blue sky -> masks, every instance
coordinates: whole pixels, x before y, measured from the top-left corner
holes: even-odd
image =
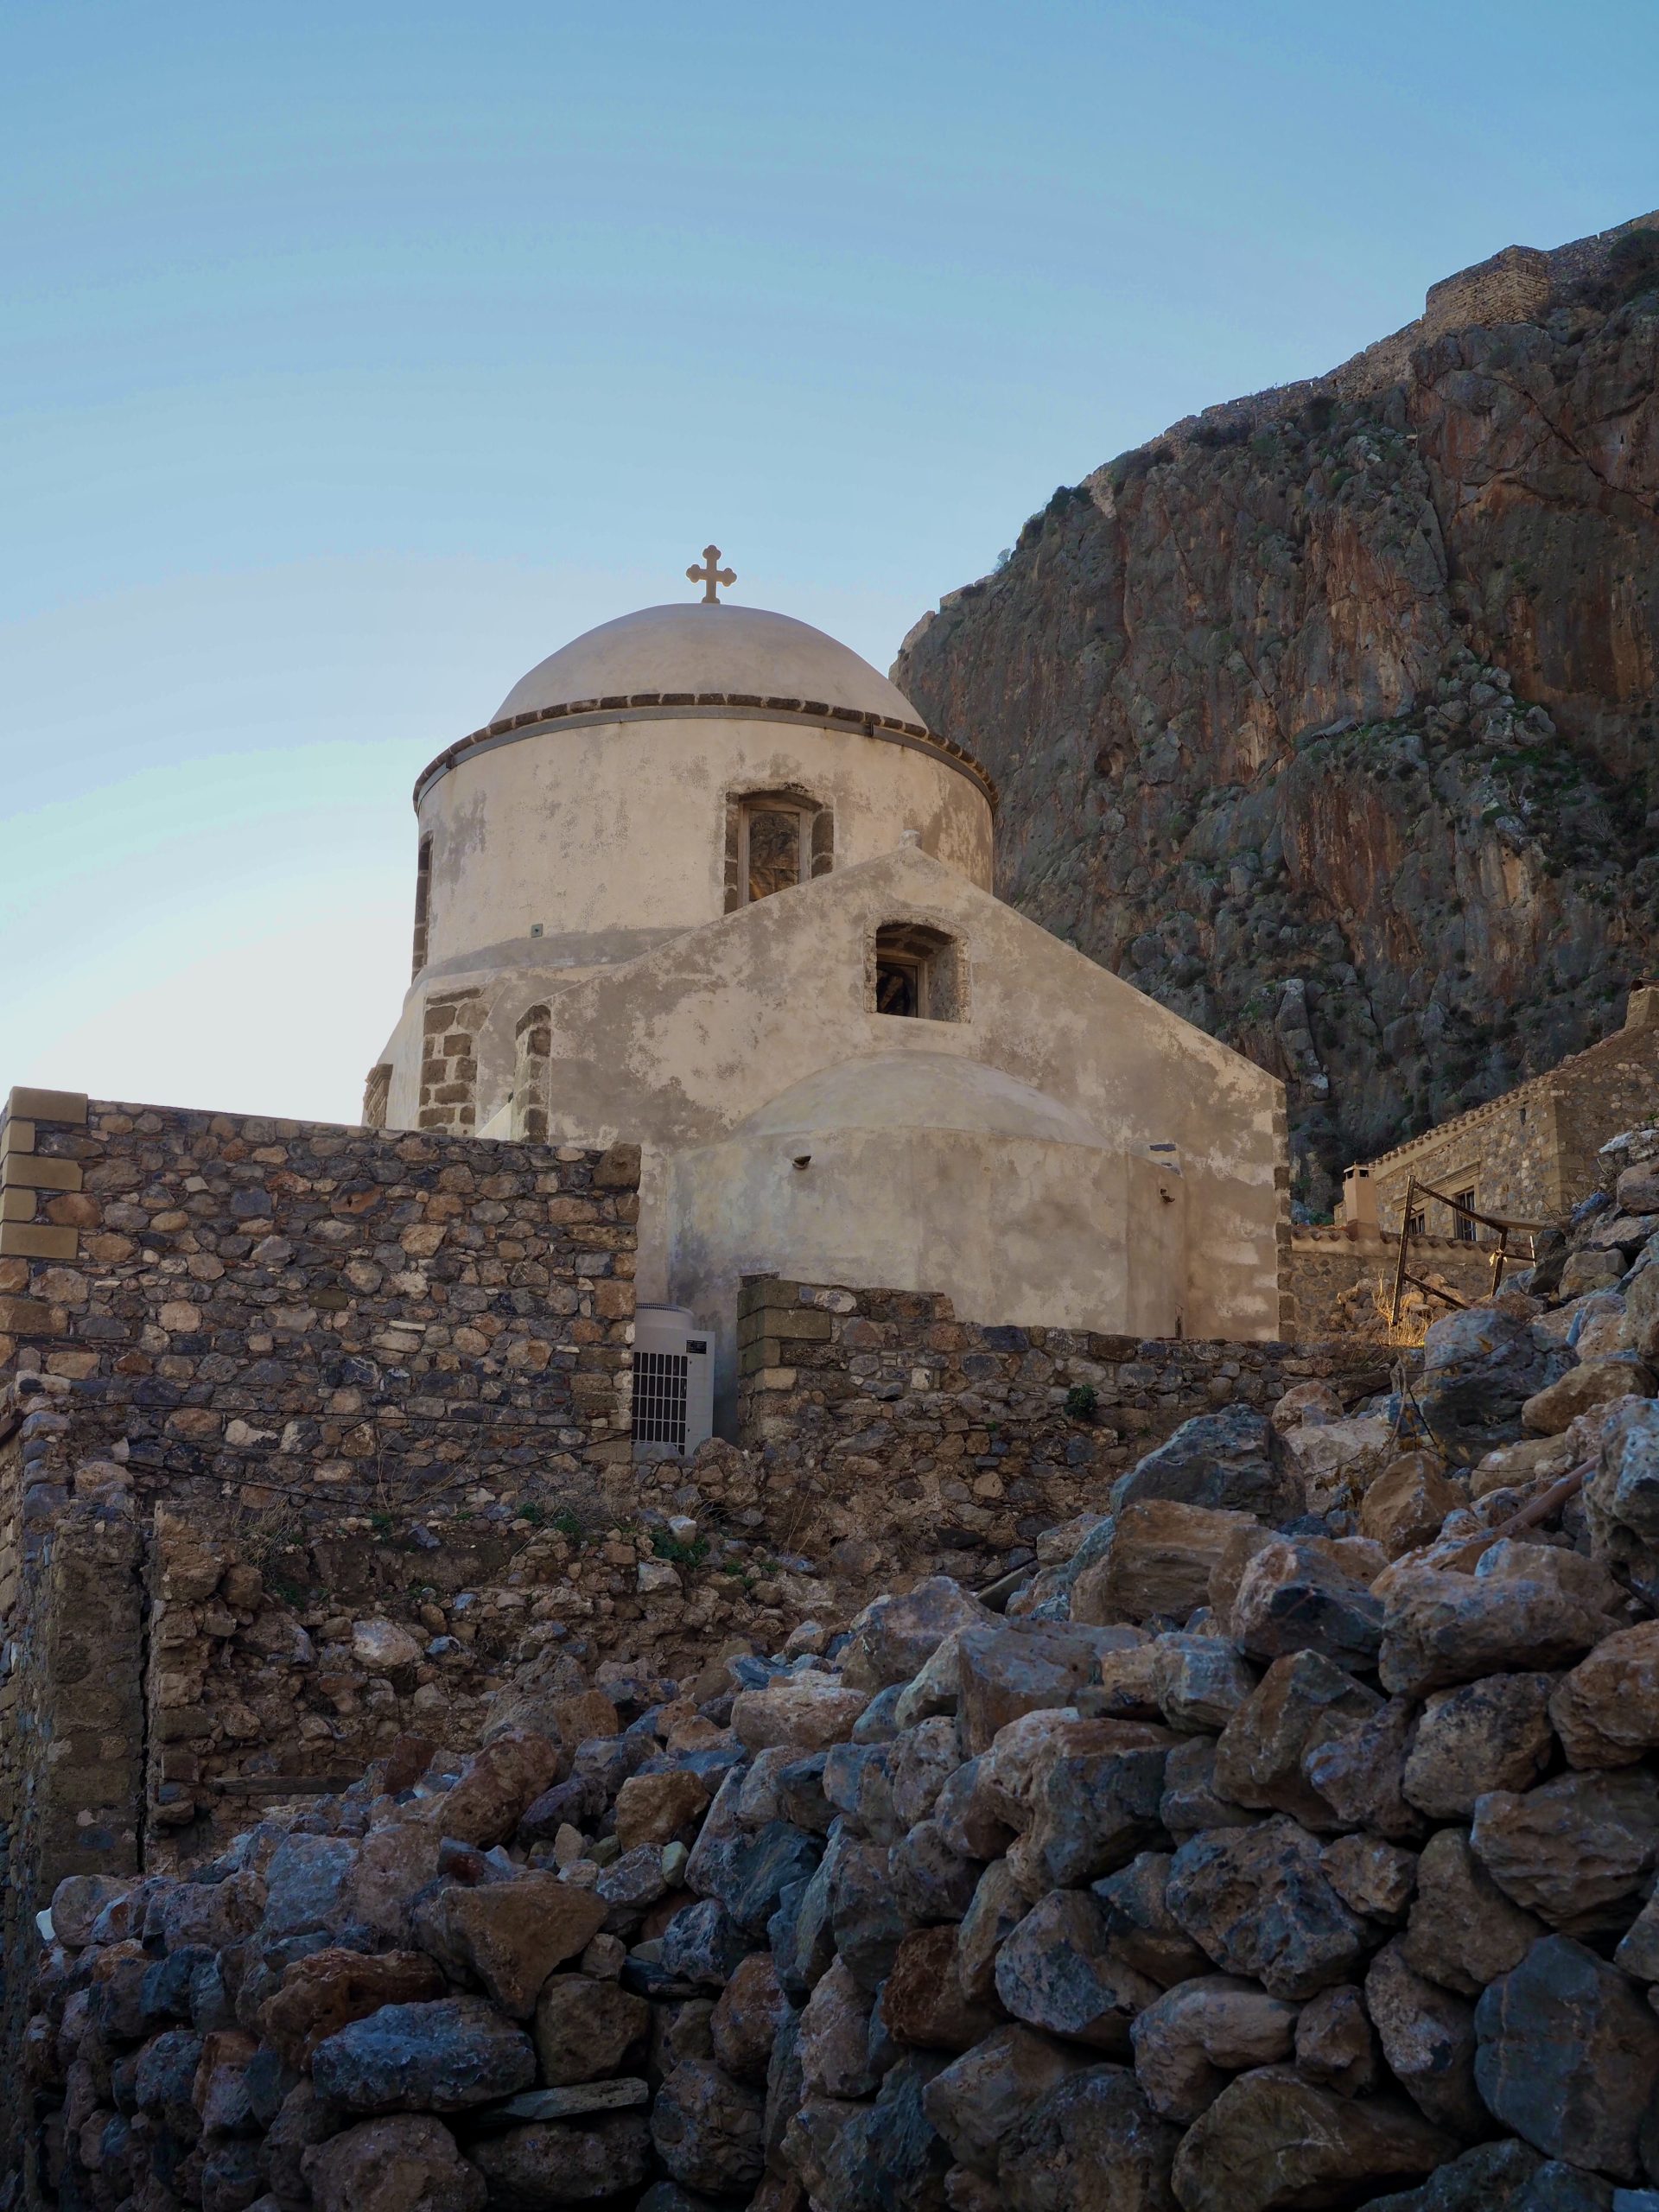
[[[820,622],[883,667],[917,614],[992,563],[1052,490],[1200,405],[1325,368],[1413,316],[1428,283],[1512,241],[1554,245],[1658,204],[1659,10],[1639,5],[1253,5],[715,4],[211,7],[22,0],[0,14],[0,159],[6,283],[0,335],[0,981],[8,1059],[0,1076],[135,1098],[350,1119],[406,979],[414,772],[493,709],[525,667],[592,622],[683,592],[683,569],[712,535],[740,572],[738,596]]]

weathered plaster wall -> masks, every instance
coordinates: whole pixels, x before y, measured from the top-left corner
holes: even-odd
[[[556,964],[591,964],[612,958],[611,933],[694,928],[724,912],[726,808],[728,795],[798,788],[833,809],[837,865],[855,864],[891,849],[907,828],[919,831],[923,848],[982,887],[991,881],[991,806],[979,785],[938,755],[827,722],[742,718],[686,710],[679,718],[639,715],[561,724],[467,758],[426,791],[418,810],[421,833],[433,837],[429,964],[442,974],[522,942],[539,923],[545,941],[588,940]]]
[[[696,1285],[673,1274],[668,1157],[735,1141],[741,1123],[809,1077],[885,1052],[950,1055],[1002,1072],[1072,1114],[1105,1160],[1142,1160],[1154,1145],[1179,1173],[1185,1236],[1173,1271],[1179,1327],[1190,1335],[1273,1338],[1279,1333],[1278,1244],[1286,1229],[1283,1091],[1276,1079],[1144,996],[923,852],[905,848],[735,912],[605,974],[561,979],[528,969],[506,971],[480,988],[486,1010],[474,1033],[480,1124],[512,1084],[518,1021],[533,1004],[549,1007],[548,1128],[554,1138],[602,1145],[626,1137],[642,1143],[639,1295],[693,1304],[701,1324],[731,1333],[732,1316],[697,1301]],[[849,1226],[876,1255],[850,1272],[877,1282],[905,1233],[917,1257],[908,1288],[955,1288],[956,1253],[973,1249],[972,1217],[992,1203],[983,1174],[960,1183],[951,1239],[924,1232],[929,1216],[907,1169],[895,1162],[866,1185]],[[925,922],[960,944],[966,979],[963,1020],[931,1021],[877,1014],[872,1006],[870,956],[877,928],[891,921]],[[1053,1253],[1004,1253],[988,1315],[1090,1326],[1135,1326],[1126,1304],[1105,1305],[1099,1272],[1068,1280]],[[746,1189],[758,1188],[776,1151],[768,1137],[744,1173]],[[773,1269],[795,1266],[787,1243],[743,1255]],[[977,1276],[963,1274],[963,1293],[977,1304]]]

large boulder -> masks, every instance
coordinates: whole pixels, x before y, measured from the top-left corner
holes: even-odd
[[[1180,2125],[1189,2124],[1212,2103],[1234,2073],[1290,2057],[1299,2007],[1236,1977],[1210,1974],[1186,1980],[1160,1996],[1137,2016],[1130,2027],[1136,2078],[1154,2112]]]
[[[995,2005],[969,1998],[962,1985],[957,1966],[958,1931],[954,1925],[942,1924],[913,1930],[901,1940],[880,1995],[881,2016],[894,2042],[907,2048],[965,2051],[994,2029],[1001,2017]]]
[[[1406,1961],[1418,1973],[1461,1995],[1476,1998],[1489,1983],[1514,1967],[1545,1930],[1542,1922],[1503,1895],[1471,1849],[1466,1831],[1450,1827],[1439,1830],[1429,1840],[1416,1862],[1416,1890],[1402,1947]]]
[[[1606,1608],[1612,1593],[1591,1562],[1567,1550],[1503,1540],[1484,1554],[1471,1574],[1428,1567],[1394,1569],[1387,1595],[1378,1672],[1385,1688],[1415,1696],[1493,1674],[1553,1667],[1580,1657],[1614,1626]]]
[[[457,2112],[526,2088],[536,2076],[536,2055],[529,2037],[481,1999],[453,1998],[429,2002],[390,2005],[345,2027],[318,2044],[312,2056],[312,2077],[318,2094],[346,2113]]]
[[[392,1952],[366,1956],[355,1951],[330,1948],[295,1961],[285,1968],[278,1989],[264,2002],[259,2022],[264,2037],[285,2063],[298,2069],[307,2065],[316,2045],[352,2021],[366,2017],[385,2005],[440,1999],[447,1992],[446,1978],[435,1961],[421,1952]]]
[[[1177,2212],[1171,2177],[1179,2131],[1152,2112],[1133,2075],[1113,2065],[1098,2065],[1056,2085],[1005,2140],[998,2166],[997,2202],[1009,2212]]]
[[[1543,2167],[1535,2152],[1514,2138],[1478,2145],[1441,2167],[1427,2180],[1415,2188],[1371,2200],[1366,2212],[1608,2212],[1605,2186],[1586,2175],[1571,2177],[1578,2187],[1551,2188],[1548,2182],[1567,2180],[1567,2169]],[[1535,2180],[1546,2186],[1535,2194]]]
[[[1416,1396],[1434,1440],[1467,1464],[1497,1446],[1518,1440],[1522,1433],[1521,1407],[1571,1364],[1570,1356],[1535,1332],[1526,1319],[1492,1307],[1478,1307],[1450,1314],[1429,1326],[1423,1349],[1423,1370]]]
[[[1367,1489],[1359,1512],[1360,1534],[1376,1542],[1391,1559],[1436,1537],[1447,1515],[1465,1503],[1464,1490],[1446,1478],[1434,1454],[1421,1451],[1403,1454],[1389,1462]]]
[[[1413,1969],[1398,1940],[1385,1946],[1371,1961],[1364,1983],[1365,2003],[1389,2069],[1429,2120],[1468,2141],[1484,2133],[1485,2115],[1473,2075],[1476,2043],[1472,2006]]]
[[[1336,2206],[1356,2202],[1382,2180],[1425,2174],[1455,2154],[1459,2145],[1404,2100],[1388,2097],[1346,2099],[1276,2065],[1243,2075],[1235,2080],[1188,2131],[1177,2154],[1173,2177],[1182,2212],[1277,2212],[1277,2208]]]
[[[645,1844],[665,1845],[683,1834],[689,1837],[709,1799],[709,1787],[701,1776],[686,1768],[679,1768],[659,1773],[632,1776],[623,1782],[615,1802],[615,1834],[624,1853]]]
[[[1626,1396],[1649,1398],[1655,1388],[1654,1372],[1631,1351],[1621,1351],[1605,1357],[1581,1357],[1581,1362],[1525,1402],[1522,1409],[1523,1423],[1529,1432],[1552,1436],[1564,1434],[1578,1419]]]
[[[1579,1942],[1556,1935],[1537,1942],[1515,1971],[1491,1985],[1476,2008],[1477,2078],[1484,2101],[1497,2120],[1547,2155],[1626,2180],[1639,2171],[1638,2140],[1659,2071],[1659,2022],[1622,1974]]]
[[[1257,1526],[1252,1517],[1163,1497],[1147,1497],[1125,1507],[1117,1517],[1115,1534],[1105,1556],[1077,1574],[1072,1585],[1071,1618],[1082,1623],[1138,1622],[1155,1614],[1181,1620],[1206,1602],[1210,1578],[1228,1540],[1236,1529]]]
[[[1174,1855],[1167,1891],[1169,1906],[1183,1929],[1224,1972],[1258,1980],[1272,1995],[1299,2000],[1350,1974],[1368,1948],[1364,1922],[1343,1903],[1324,1872],[1319,1840],[1292,1820],[1279,1817],[1250,1827],[1205,1832],[1190,1840]]]
[[[915,2052],[906,2055],[884,2076],[873,2104],[847,2104],[809,2098],[790,2123],[783,2146],[786,2163],[804,2185],[817,2212],[944,2212],[943,2180],[950,2159],[945,2143],[926,2117],[923,2101],[927,2086],[945,2063],[938,2054]]]
[[[487,2181],[489,2205],[497,2212],[554,2212],[554,2208],[611,2200],[643,2182],[650,2171],[652,2136],[643,2114],[620,2113],[610,2116],[521,2126],[481,2136],[472,2145],[470,2154]]]
[[[1127,1627],[1094,1627],[1060,1622],[1017,1621],[963,1630],[957,1641],[960,1687],[959,1715],[969,1754],[985,1752],[1003,1726],[1030,1712],[1070,1706],[1080,1688],[1097,1678],[1101,1654],[1135,1646],[1141,1641],[1140,1630]]]
[[[1282,1429],[1285,1451],[1300,1480],[1307,1511],[1323,1514],[1338,1506],[1350,1506],[1367,1493],[1387,1464],[1395,1446],[1395,1423],[1385,1416],[1374,1414],[1308,1421]]]
[[[1317,1651],[1344,1665],[1374,1665],[1382,1631],[1383,1607],[1369,1586],[1386,1562],[1381,1550],[1363,1541],[1334,1542],[1318,1537],[1280,1540],[1261,1548],[1251,1557],[1240,1579],[1228,1624],[1234,1639],[1249,1656],[1262,1662],[1303,1650]]]
[[[1169,1907],[1166,1892],[1173,1860],[1167,1853],[1147,1852],[1139,1854],[1130,1865],[1090,1885],[1105,1910],[1107,1931],[1119,1956],[1163,1987],[1205,1974],[1210,1965],[1206,1956],[1183,1931]]]
[[[1091,2065],[1087,2052],[1018,2024],[998,2028],[936,2075],[923,2092],[923,2107],[928,2119],[944,2138],[958,2164],[989,2178],[995,2176],[1003,2142],[1027,2117],[1051,2089]]]
[[[1228,1798],[1249,1808],[1283,1812],[1315,1828],[1338,1826],[1329,1803],[1305,1776],[1302,1759],[1311,1749],[1380,1713],[1384,1701],[1328,1657],[1311,1649],[1275,1659],[1251,1694],[1223,1729],[1217,1747],[1214,1772],[1216,1787]]]
[[[1029,1828],[1009,1847],[1009,1865],[1033,1897],[1052,1888],[1073,1886],[1120,1868],[1160,1834],[1165,1760],[1174,1738],[1167,1730],[1136,1722],[1078,1719],[1054,1731],[1032,1770],[1029,1796],[1032,1815]]]
[[[1548,1768],[1554,1749],[1548,1711],[1553,1679],[1541,1672],[1489,1675],[1471,1683],[1429,1694],[1405,1764],[1403,1785],[1406,1797],[1424,1814],[1440,1820],[1467,1819],[1478,1797],[1493,1789],[1523,1790]]]
[[[1370,2094],[1376,2086],[1381,2072],[1377,2044],[1360,1991],[1349,1984],[1329,1986],[1301,2006],[1297,2018],[1294,2044],[1296,2069],[1305,2079],[1348,2097]]]
[[[1584,1503],[1594,1548],[1618,1567],[1650,1608],[1659,1605],[1659,1403],[1643,1398],[1615,1410],[1603,1423],[1597,1465],[1584,1484]]]
[[[950,1578],[938,1575],[918,1583],[908,1593],[877,1597],[852,1623],[849,1643],[842,1656],[842,1678],[848,1686],[871,1692],[911,1681],[948,1637],[962,1628],[996,1624],[996,1617]]]
[[[1516,1903],[1554,1925],[1581,1932],[1624,1924],[1659,1861],[1659,1777],[1643,1768],[1563,1775],[1526,1793],[1491,1792],[1477,1801],[1471,1837],[1473,1850],[1501,1890]]]
[[[518,2019],[530,2017],[546,1978],[559,1966],[581,1953],[605,1923],[608,1906],[602,1895],[569,1885],[552,1872],[530,1872],[511,1880],[486,1882],[476,1887],[450,1886],[438,1898],[435,1917],[442,1930],[446,1955],[461,1959],[502,2009]]]
[[[541,1734],[512,1729],[490,1742],[469,1758],[452,1789],[421,1808],[417,1816],[438,1827],[441,1834],[485,1848],[508,1840],[523,1813],[536,1797],[565,1777],[569,1764],[563,1747]]]
[[[1274,1526],[1293,1519],[1305,1509],[1301,1484],[1279,1435],[1266,1415],[1237,1404],[1185,1421],[1166,1441],[1145,1457],[1115,1485],[1114,1497],[1118,1511],[1145,1499],[1161,1499],[1251,1516]]]
[[[483,2212],[487,2183],[477,2165],[462,2158],[448,2129],[433,2117],[412,2116],[365,2121],[302,2153],[302,2167],[315,2212]]]
[[[1161,1635],[1152,1646],[1152,1688],[1160,1714],[1170,1726],[1184,1732],[1222,1730],[1248,1700],[1255,1684],[1255,1674],[1229,1643],[1216,1635],[1175,1632]]]
[[[775,1746],[792,1746],[811,1752],[849,1739],[855,1724],[870,1700],[868,1691],[846,1687],[833,1676],[807,1674],[792,1680],[774,1681],[761,1689],[745,1691],[734,1700],[731,1726],[746,1750],[754,1753]]]
[[[687,2187],[711,2193],[734,2193],[752,2189],[764,2170],[762,2143],[766,2101],[760,2092],[734,2081],[711,2061],[685,2061],[668,2074],[658,2092],[650,2121],[651,2138],[671,2174]]]
[[[728,2075],[738,2081],[765,2088],[772,2048],[792,2018],[794,2012],[780,1986],[771,1954],[763,1951],[752,1954],[741,1963],[717,2001],[709,2025],[715,2058]]]
[[[1003,1942],[1030,1910],[1031,1901],[1003,1859],[987,1865],[959,1929],[958,1972],[965,1993],[982,2000],[995,1994],[997,1958]]]
[[[1129,2024],[1135,2014],[1161,1994],[1157,1984],[1129,1965],[1110,1943],[1102,1906],[1085,1891],[1056,1891],[1041,1899],[1007,1936],[997,1956],[995,1977],[995,1994],[1014,2018],[1054,2036],[1082,2042],[1122,2059],[1130,2056]]]
[[[1410,1840],[1421,1831],[1422,1817],[1403,1795],[1403,1777],[1412,1737],[1414,1708],[1408,1699],[1395,1697],[1378,1711],[1308,1744],[1302,1755],[1303,1776],[1343,1826],[1367,1828],[1389,1839]]]
[[[569,2087],[620,2073],[629,2054],[650,2035],[652,2010],[645,1999],[624,1989],[619,1983],[576,1974],[554,1974],[543,1984],[536,2006],[533,2032],[543,2079],[550,2087]]]
[[[880,2078],[870,2051],[871,1994],[860,1987],[839,1958],[832,1963],[813,1988],[801,2016],[796,2054],[804,2090],[809,2096],[839,2101],[863,2098],[873,2093]]]
[[[1659,1745],[1659,1621],[1649,1620],[1611,1634],[1566,1675],[1549,1700],[1548,1713],[1571,1764],[1579,1768],[1605,1768],[1632,1764]]]

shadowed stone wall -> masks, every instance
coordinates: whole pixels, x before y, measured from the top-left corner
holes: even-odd
[[[1267,1408],[1296,1382],[1324,1377],[1353,1398],[1386,1386],[1388,1353],[1377,1345],[1135,1338],[1057,1329],[987,1326],[957,1320],[944,1296],[810,1285],[761,1276],[745,1280],[740,1312],[740,1441],[760,1454],[771,1511],[780,1514],[787,1490],[798,1494],[801,1522],[830,1539],[882,1545],[912,1575],[943,1569],[976,1582],[987,1575],[986,1555],[1016,1553],[1051,1527],[1085,1510],[1101,1511],[1114,1478],[1189,1417],[1236,1402]]]

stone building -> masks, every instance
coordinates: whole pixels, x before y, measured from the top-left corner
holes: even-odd
[[[1402,1225],[1410,1179],[1498,1217],[1548,1223],[1595,1188],[1598,1149],[1610,1139],[1659,1111],[1659,986],[1645,985],[1630,991],[1624,1025],[1611,1036],[1511,1090],[1347,1172],[1340,1221],[1357,1229],[1397,1232]],[[1414,1203],[1411,1226],[1415,1233],[1476,1242],[1475,1227],[1436,1198]]]
[[[1002,904],[991,893],[995,791],[983,769],[848,647],[785,615],[704,602],[653,607],[600,626],[550,656],[512,689],[493,721],[442,753],[421,776],[413,976],[398,1022],[368,1080],[365,1120],[386,1127],[643,1147],[638,1292],[642,1303],[685,1308],[717,1342],[721,1397],[730,1421],[739,1281],[760,1274],[944,1294],[967,1319],[1160,1336],[1277,1336],[1286,1143],[1279,1083]]]

